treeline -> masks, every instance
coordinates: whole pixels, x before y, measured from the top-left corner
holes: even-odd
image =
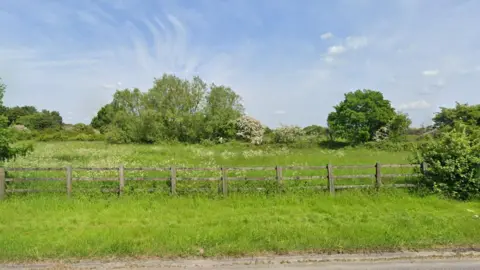
[[[337,104],[327,118],[328,126],[313,125],[302,128],[298,126],[282,126],[273,130],[252,117],[245,115],[241,97],[229,87],[221,85],[207,84],[198,77],[188,80],[166,74],[159,78],[154,79],[152,87],[146,91],[135,89],[117,90],[111,102],[103,106],[89,124],[65,124],[59,112],[38,109],[33,106],[0,107],[0,115],[6,117],[8,125],[18,140],[56,141],[75,140],[84,141],[105,140],[111,143],[145,143],[150,144],[162,142],[201,143],[211,144],[222,143],[234,140],[241,140],[256,144],[286,144],[294,146],[309,146],[322,145],[326,146],[357,145],[361,144],[369,147],[380,148],[410,147],[412,138],[419,140],[436,134],[441,130],[452,128],[460,123],[470,126],[480,126],[480,105],[457,104],[455,108],[442,108],[433,118],[433,125],[427,127],[415,128],[410,127],[411,121],[407,115],[397,111],[381,92],[366,89],[353,91],[345,94],[344,99]]]

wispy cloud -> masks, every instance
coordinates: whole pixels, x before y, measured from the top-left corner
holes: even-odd
[[[334,35],[330,32],[327,32],[323,34],[319,37],[323,40],[326,40],[332,38],[333,36]]]
[[[431,108],[431,104],[430,104],[424,100],[417,100],[419,101],[414,101],[406,103],[400,104],[398,107],[399,110],[419,110]]]
[[[425,76],[437,76],[439,74],[439,70],[426,70],[421,73]]]
[[[281,116],[284,124],[323,124],[332,107],[342,99],[345,92],[357,89],[369,88],[380,90],[395,104],[408,111],[415,124],[426,122],[438,105],[457,100],[461,102],[480,103],[478,92],[480,64],[480,35],[470,26],[480,24],[478,13],[480,1],[455,2],[440,0],[411,1],[395,0],[390,1],[368,0],[355,2],[344,0],[330,2],[307,0],[300,5],[290,1],[274,1],[268,4],[256,0],[233,1],[100,0],[94,1],[54,1],[0,0],[0,75],[8,85],[6,104],[32,104],[42,108],[59,110],[63,115],[72,112],[72,122],[82,121],[110,100],[115,89],[137,87],[146,91],[152,84],[153,78],[168,72],[187,78],[197,75],[209,82],[229,85],[242,96],[249,114],[268,124],[275,125],[279,117],[273,113],[281,108],[288,108],[288,113]]]
[[[336,55],[344,53],[346,50],[346,48],[342,45],[334,45],[336,46],[332,46],[328,48],[328,54],[332,55]]]

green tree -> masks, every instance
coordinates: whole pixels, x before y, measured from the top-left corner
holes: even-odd
[[[25,155],[29,152],[33,150],[32,145],[17,146],[13,146],[14,138],[11,132],[11,129],[8,128],[8,119],[5,115],[0,115],[0,162],[4,162],[10,159],[14,159],[18,156]],[[0,107],[4,106],[3,105],[3,99],[6,88],[0,78]]]
[[[232,90],[231,88],[223,86],[216,86],[213,83],[206,97],[206,102],[204,111],[205,119],[204,121],[205,137],[214,140],[221,138],[226,139],[233,139],[236,135],[236,120],[244,113],[244,109],[241,103],[241,97]]]
[[[63,125],[63,120],[59,112],[55,111],[41,110],[43,111],[19,117],[16,121],[17,124],[21,124],[25,126],[30,129],[37,130],[43,130],[50,129],[59,130]]]
[[[147,93],[148,108],[160,113],[162,120],[162,132],[167,139],[178,140],[184,142],[199,142],[201,137],[203,119],[203,107],[205,103],[205,94],[207,90],[207,86],[199,77],[195,77],[190,81],[181,79],[173,75],[164,74],[161,79],[155,79],[153,87]]]
[[[116,91],[112,102],[102,107],[92,120],[91,125],[107,135],[107,139],[111,142],[122,143],[132,142],[153,143],[162,140],[176,141],[194,143],[200,142],[205,139],[234,138],[236,134],[236,121],[243,113],[243,108],[241,104],[241,98],[230,88],[212,84],[209,88],[199,77],[195,77],[191,80],[185,80],[172,75],[165,75],[158,79],[154,79],[153,87],[146,92],[142,92],[138,89],[131,90],[127,89]]]
[[[8,116],[8,125],[11,125],[17,123],[17,120],[21,117],[35,114],[39,111],[33,106],[25,106],[19,107],[21,106],[14,106],[16,107],[6,108],[4,115]]]
[[[324,127],[317,125],[309,125],[311,126],[304,127],[303,130],[304,131],[306,135],[315,136],[326,135],[327,133],[327,129]]]
[[[102,107],[98,112],[94,118],[92,119],[91,124],[92,127],[99,130],[103,133],[108,126],[112,123],[115,116],[115,111],[113,105],[110,103]]]
[[[357,90],[345,94],[344,100],[334,107],[336,110],[328,115],[328,122],[329,132],[337,137],[341,137],[346,139],[353,143],[363,143],[373,140],[377,131],[381,128],[387,126],[397,115],[394,109],[391,105],[390,101],[386,100],[381,92],[370,90]]]
[[[433,116],[434,127],[444,129],[450,129],[454,128],[456,124],[463,124],[470,127],[475,126],[480,126],[480,104],[476,105],[461,104],[457,102],[455,108],[446,108],[442,107],[440,111]]]

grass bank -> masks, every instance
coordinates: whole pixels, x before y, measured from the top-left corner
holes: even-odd
[[[222,198],[199,196],[176,197],[152,195],[98,198],[76,197],[70,200],[60,196],[35,195],[18,198],[14,197],[0,203],[0,261],[10,261],[117,256],[158,256],[162,257],[183,256],[236,256],[266,253],[346,251],[377,250],[391,250],[475,245],[480,244],[480,219],[474,216],[480,214],[480,202],[460,202],[443,200],[435,197],[417,197],[400,190],[386,190],[377,194],[358,191],[340,192],[334,197],[316,193],[297,195],[239,195]]]

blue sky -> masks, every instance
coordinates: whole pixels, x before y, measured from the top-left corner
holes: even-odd
[[[298,125],[325,124],[327,115],[348,91],[367,88],[382,91],[395,107],[409,114],[415,125],[429,124],[432,115],[441,106],[453,107],[456,101],[480,104],[480,1],[426,0],[216,0],[165,1],[157,0],[1,0],[0,8],[0,76],[8,86],[5,101],[6,105],[30,105],[60,111],[66,122],[88,122],[100,107],[109,102],[116,88],[138,87],[145,91],[151,86],[154,77],[159,77],[165,72],[188,78],[197,74],[206,81],[230,86],[242,96],[248,114],[271,126],[277,126],[281,123]]]

